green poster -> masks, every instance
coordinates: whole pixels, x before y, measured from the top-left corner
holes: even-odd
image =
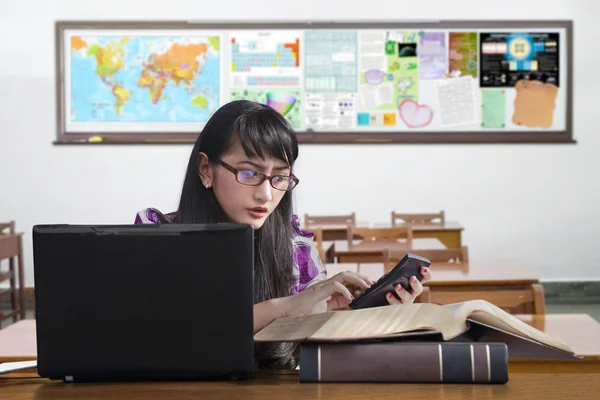
[[[482,92],[482,128],[505,128],[505,90],[491,89],[484,89]]]

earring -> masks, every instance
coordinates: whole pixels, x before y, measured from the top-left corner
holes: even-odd
[[[206,183],[205,185],[205,189],[206,187],[208,190],[209,186],[209,183]]]

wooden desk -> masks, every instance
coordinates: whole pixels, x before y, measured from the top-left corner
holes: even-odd
[[[299,384],[297,372],[287,373],[260,373],[254,378],[248,381],[226,382],[104,383],[95,383],[67,384],[60,382],[52,382],[42,379],[11,379],[0,378],[0,391],[4,400],[87,399],[112,399],[116,398],[129,400],[140,399],[176,399],[180,400],[193,399],[265,399],[269,398],[290,400],[299,399],[326,399],[330,400],[367,399],[445,399],[509,400],[586,399],[597,399],[600,388],[600,374],[590,375],[564,374],[514,374],[509,376],[509,381],[506,385],[416,384]]]
[[[464,228],[461,224],[455,221],[449,221],[442,224],[412,224],[413,234],[414,238],[436,238],[448,248],[458,248],[462,247],[462,232]],[[405,224],[396,224],[396,227],[401,227]],[[375,226],[379,226],[376,223]]]
[[[15,322],[18,319],[24,319],[26,314],[24,296],[24,269],[22,257],[22,233],[6,234],[0,234],[0,261],[7,259],[9,260],[9,271],[4,273],[0,269],[0,282],[9,281],[11,286],[7,289],[0,289],[0,299],[3,295],[10,294],[11,298],[12,309],[7,313],[0,313],[0,323],[4,320],[12,317]],[[15,269],[15,257],[18,261]]]
[[[583,356],[583,360],[576,361],[566,360],[510,359],[510,373],[600,373],[600,322],[586,314],[547,314],[545,315],[515,315],[520,319],[539,330],[561,339],[579,356]]]
[[[337,258],[338,263],[376,263],[382,261],[382,251],[386,248],[399,251],[409,251],[411,250],[405,240],[400,240],[396,242],[386,242],[382,241],[376,242],[368,242],[357,240],[350,247],[347,240],[337,240],[332,242],[326,241],[323,242],[324,250],[333,252]],[[412,249],[445,249],[444,244],[437,239],[433,238],[421,238],[412,240]]]
[[[600,323],[586,314],[548,314],[544,316],[516,315],[520,319],[538,329],[563,340],[578,355],[583,356],[583,360],[577,361],[563,360],[509,359],[509,373],[527,373],[531,374],[542,373],[600,373]],[[37,359],[36,335],[36,327],[35,320],[22,320],[0,331],[0,362],[31,360]]]
[[[24,319],[8,326],[0,331],[0,363],[5,362],[33,360],[37,360],[36,321],[31,319]]]
[[[412,224],[414,238],[436,238],[448,248],[460,248],[462,245],[462,232],[464,228],[459,222],[453,221],[449,221],[444,224]],[[328,241],[343,240],[347,239],[346,225],[314,225],[308,228],[302,228],[309,231],[312,229],[321,229],[323,233],[323,240]],[[391,223],[378,223],[370,224],[367,222],[357,222],[356,227],[391,227]],[[404,224],[397,224],[396,227],[402,227]]]
[[[488,263],[468,263],[463,267],[448,263],[432,263],[431,268],[433,279],[425,284],[425,291],[416,301],[433,302],[439,304],[446,304],[476,299],[484,299],[512,313],[545,314],[545,302],[543,289],[537,277],[529,270],[516,264]],[[361,273],[376,281],[384,274],[384,263],[353,263],[337,264],[333,263],[325,265],[330,275],[347,270]]]

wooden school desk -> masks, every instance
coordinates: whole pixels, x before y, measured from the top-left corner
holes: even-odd
[[[525,372],[542,373],[600,373],[600,323],[588,314],[547,314],[545,315],[515,315],[520,319],[537,329],[548,333],[553,336],[561,338],[577,354],[584,358],[578,361],[566,360],[526,359],[510,359],[510,372],[521,373]]]
[[[483,299],[510,309],[512,313],[543,314],[545,310],[545,301],[542,288],[537,277],[529,270],[517,264],[489,263],[480,263],[456,264],[435,262],[431,264],[432,280],[424,284],[425,290],[418,301],[446,304],[475,299]],[[334,274],[340,271],[348,270],[358,272],[376,281],[384,274],[384,263],[365,263],[357,264],[353,263],[337,264],[333,263],[325,265],[329,274]]]
[[[413,238],[436,238],[448,248],[458,248],[462,247],[462,232],[464,228],[461,224],[455,221],[449,221],[442,224],[411,224],[413,231]],[[406,224],[396,224],[396,227],[402,227]],[[374,226],[379,226],[379,223]]]
[[[31,319],[24,319],[12,324],[5,328],[0,330],[0,363],[5,362],[33,360],[37,360],[36,327],[36,321]]]
[[[584,360],[555,360],[509,359],[509,371],[519,373],[600,373],[600,323],[586,314],[548,314],[544,316],[516,315],[520,319],[538,329],[563,340],[577,355],[582,356]],[[22,320],[0,331],[0,362],[13,361],[33,360],[37,359],[36,334],[35,320]]]
[[[522,400],[575,399],[580,400],[597,399],[600,391],[600,374],[588,375],[566,374],[513,374],[509,376],[509,382],[504,385],[434,384],[316,384],[300,383],[296,372],[278,373],[259,373],[252,380],[232,382],[165,382],[143,383],[71,383],[53,382],[43,379],[28,379],[22,374],[14,374],[15,379],[0,378],[0,392],[3,400],[32,400],[59,399],[63,400],[86,399],[119,399],[128,400],[143,399],[147,400],[160,399],[194,400],[203,399],[266,399],[270,398],[291,400],[300,399],[354,400],[367,399],[431,399]]]
[[[512,313],[545,314],[545,299],[543,289],[537,276],[530,270],[518,264],[503,263],[472,263],[466,264],[466,268],[453,268],[453,264],[441,263],[432,263],[432,271],[435,275],[433,280],[425,284],[427,290],[423,297],[423,301],[429,301],[441,304],[446,304],[469,300],[486,299],[491,302],[501,304],[510,309]]]
[[[460,248],[462,245],[462,232],[464,228],[459,222],[453,221],[449,221],[442,224],[412,224],[413,234],[413,238],[436,238],[448,248]],[[327,241],[346,240],[347,236],[346,225],[312,225],[308,228],[302,228],[310,231],[316,229],[321,229],[323,233],[323,240]],[[370,224],[366,222],[357,222],[356,227],[391,227],[391,223],[378,223]],[[404,224],[397,224],[396,227],[402,227]]]
[[[396,242],[388,242],[384,241],[372,242],[367,242],[359,240],[354,241],[355,245],[349,246],[347,240],[337,240],[335,241],[323,241],[323,248],[327,254],[333,253],[337,259],[337,263],[373,263],[382,262],[382,253],[385,248],[389,248],[396,251],[411,251],[405,240],[400,240]],[[432,238],[420,238],[412,240],[412,250],[439,249],[447,248],[438,239]]]

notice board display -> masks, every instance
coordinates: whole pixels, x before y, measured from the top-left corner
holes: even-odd
[[[227,102],[238,99],[247,99],[267,104],[281,113],[296,131],[300,143],[498,143],[573,142],[572,125],[573,25],[571,21],[472,21],[330,23],[292,22],[288,23],[142,22],[61,21],[56,23],[57,123],[57,143],[189,143],[194,141],[214,111]]]

